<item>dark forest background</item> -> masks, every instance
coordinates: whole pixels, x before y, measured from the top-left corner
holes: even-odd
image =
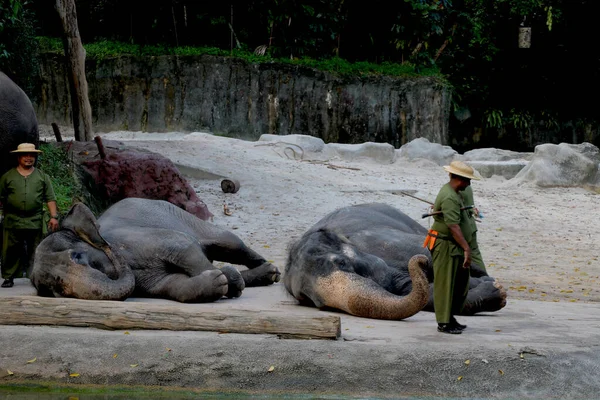
[[[586,141],[599,145],[598,114],[594,100],[600,89],[600,55],[595,25],[596,14],[593,0],[408,0],[391,1],[325,0],[301,1],[289,0],[216,2],[185,0],[76,0],[79,27],[83,44],[103,41],[165,47],[197,46],[239,50],[280,59],[325,59],[340,58],[351,62],[410,64],[417,72],[433,68],[446,78],[453,91],[453,109],[449,123],[453,147],[460,152],[475,147],[497,147],[522,151],[533,149],[541,136],[557,143],[563,141],[575,143]],[[0,68],[25,88],[32,90],[35,84],[38,37],[61,37],[61,25],[52,1],[0,0]],[[530,48],[519,47],[519,30],[524,27],[531,28]]]

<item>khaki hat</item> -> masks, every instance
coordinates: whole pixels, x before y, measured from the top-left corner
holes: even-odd
[[[444,166],[444,170],[455,175],[470,179],[476,180],[480,180],[480,178],[475,176],[473,168],[461,161],[452,161],[449,166]]]
[[[11,153],[42,153],[42,151],[35,148],[35,145],[31,143],[21,143],[20,145],[19,143],[17,150],[11,151]]]

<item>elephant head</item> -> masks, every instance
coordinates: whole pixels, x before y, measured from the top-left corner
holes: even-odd
[[[60,230],[51,234],[42,241],[35,251],[33,268],[30,274],[31,280],[41,296],[57,296],[96,300],[123,300],[133,293],[135,286],[135,280],[133,272],[128,266],[123,263],[110,244],[106,242],[100,234],[97,222],[91,211],[81,203],[75,203],[62,222]]]
[[[290,248],[286,271],[283,280],[285,286],[289,293],[302,302],[322,308],[327,307],[342,310],[353,315],[370,318],[398,320],[410,317],[423,309],[427,303],[429,295],[429,285],[424,270],[428,267],[429,259],[424,255],[416,255],[409,260],[409,273],[412,280],[412,290],[407,296],[398,296],[384,289],[382,285],[383,281],[395,279],[395,272],[381,258],[361,251],[343,236],[326,229],[321,229],[306,234]]]

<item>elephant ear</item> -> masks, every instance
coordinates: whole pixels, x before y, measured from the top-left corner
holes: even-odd
[[[89,208],[85,204],[78,202],[73,205],[61,223],[61,228],[71,231],[82,240],[94,247],[100,249],[105,249],[110,247],[106,240],[101,235],[99,231],[100,227],[95,217]]]

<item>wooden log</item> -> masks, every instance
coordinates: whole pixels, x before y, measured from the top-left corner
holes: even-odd
[[[175,305],[163,304],[86,300],[63,298],[52,298],[32,296],[0,297],[0,325],[50,325],[84,327],[92,327],[104,329],[132,329],[214,331],[228,333],[267,334],[276,334],[285,337],[316,339],[337,339],[341,333],[340,317],[327,315],[313,316],[293,315],[287,312],[260,310],[234,310],[228,309],[218,310],[213,307],[205,307],[201,304],[181,304]]]
[[[236,193],[238,192],[240,188],[240,184],[238,180],[232,179],[223,179],[221,182],[221,187],[223,192],[226,193]]]

